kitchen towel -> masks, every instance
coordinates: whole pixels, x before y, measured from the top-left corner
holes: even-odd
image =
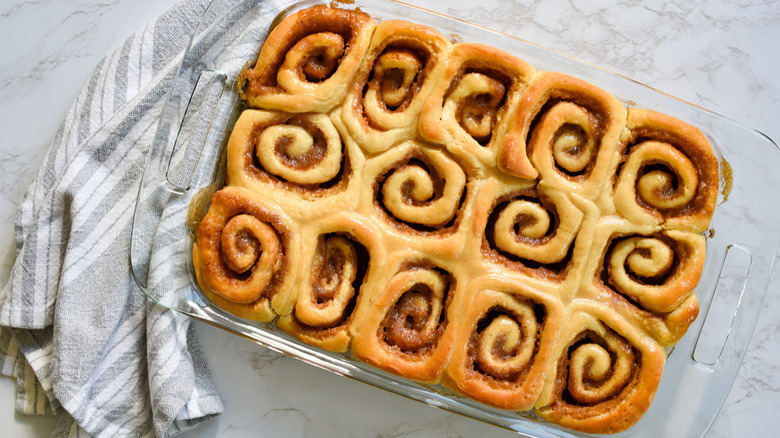
[[[54,413],[61,416],[54,436],[168,436],[189,429],[223,410],[188,318],[149,302],[132,278],[129,253],[135,201],[146,160],[166,98],[184,53],[209,2],[204,0],[186,0],[143,28],[101,61],[67,114],[40,169],[17,212],[15,230],[17,256],[9,280],[0,292],[0,373],[17,378],[17,411],[24,413]],[[248,59],[265,27],[249,28],[233,33],[235,53],[220,54],[233,75]],[[259,0],[234,0],[224,12],[237,18],[220,21],[228,27]],[[208,45],[207,39],[194,44]]]

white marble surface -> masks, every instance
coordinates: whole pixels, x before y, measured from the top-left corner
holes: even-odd
[[[525,38],[612,70],[751,126],[778,140],[780,132],[777,115],[780,110],[780,54],[780,2],[771,0],[698,0],[685,2],[637,0],[511,0],[453,1],[447,6],[432,0],[415,3]],[[2,0],[0,10],[0,193],[0,281],[5,281],[12,258],[13,215],[70,104],[101,57],[133,31],[173,4],[174,0]],[[206,325],[196,325],[226,409],[221,417],[186,434],[192,437],[232,436],[345,437],[459,437],[484,436],[511,437],[515,434],[435,409],[313,368]],[[707,437],[774,436],[780,428],[780,417],[775,413],[780,403],[780,275],[775,273],[748,354],[723,409]],[[14,415],[13,381],[0,378],[0,420],[4,436],[48,437],[53,420]]]

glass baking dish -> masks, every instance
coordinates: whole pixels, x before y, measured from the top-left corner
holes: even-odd
[[[534,437],[578,437],[591,435],[569,431],[538,419],[533,413],[518,413],[496,409],[451,393],[441,387],[421,384],[375,369],[345,354],[331,353],[305,344],[279,330],[273,323],[263,324],[238,318],[210,304],[199,290],[192,266],[193,226],[204,213],[210,195],[224,183],[224,159],[226,140],[242,106],[235,82],[241,69],[253,64],[270,29],[288,13],[315,3],[309,1],[213,0],[205,12],[175,76],[149,155],[140,187],[133,222],[131,260],[135,280],[149,298],[166,307],[234,333],[318,367],[400,394],[406,397]],[[538,70],[556,71],[580,77],[613,94],[626,105],[657,110],[691,123],[707,135],[721,163],[721,188],[717,206],[707,237],[707,259],[696,293],[700,304],[699,317],[669,353],[662,380],[651,408],[636,425],[616,437],[704,437],[735,380],[763,303],[780,237],[778,210],[769,201],[780,181],[780,152],[769,138],[714,113],[669,96],[624,77],[517,38],[397,2],[374,0],[359,0],[355,6],[381,20],[398,18],[431,26],[444,34],[465,42],[483,42],[524,59]]]

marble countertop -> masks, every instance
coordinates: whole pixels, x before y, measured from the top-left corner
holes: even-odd
[[[780,37],[780,2],[701,0],[686,2],[635,0],[528,0],[450,1],[446,7],[434,0],[415,1],[421,6],[504,31],[614,71],[735,120],[780,141],[780,74],[780,54],[776,48]],[[43,1],[8,0],[0,8],[0,168],[0,280],[5,282],[13,257],[13,216],[68,108],[99,60],[131,33],[176,2],[172,0],[95,0]],[[214,328],[196,322],[196,328],[225,405],[225,414],[184,435],[192,437],[234,436],[343,437],[462,437],[481,436],[512,437],[513,433],[423,405],[314,368]],[[780,275],[775,272],[746,358],[731,392],[707,437],[772,436],[780,429],[780,417],[775,412],[780,403]],[[55,424],[51,418],[31,418],[14,414],[14,381],[0,378],[0,423],[8,437],[47,437]]]

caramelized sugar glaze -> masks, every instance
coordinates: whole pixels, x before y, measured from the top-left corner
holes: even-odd
[[[275,324],[302,341],[332,351],[347,352],[376,367],[418,381],[437,384],[491,406],[518,411],[534,410],[540,417],[567,428],[594,433],[615,433],[629,428],[647,411],[660,381],[666,350],[680,339],[699,312],[694,290],[704,264],[706,232],[717,198],[718,162],[704,134],[680,120],[650,110],[628,109],[609,93],[583,80],[560,73],[537,71],[523,60],[483,44],[452,43],[428,26],[400,21],[376,22],[364,12],[316,6],[290,14],[269,35],[255,67],[243,72],[241,93],[248,105],[234,127],[228,144],[227,186],[213,195],[210,209],[200,224],[193,253],[199,284],[213,303],[242,317]]]

